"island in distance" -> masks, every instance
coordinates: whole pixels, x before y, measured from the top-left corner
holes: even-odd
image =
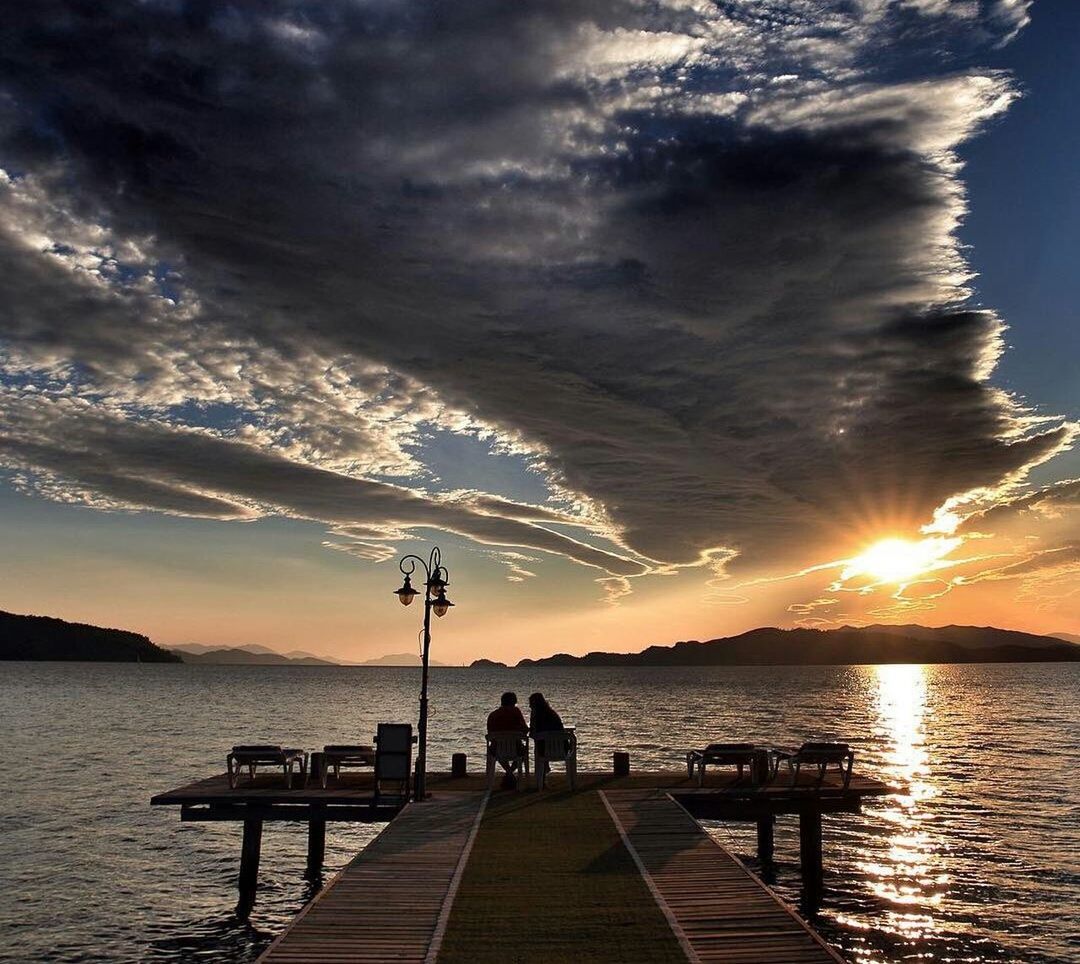
[[[797,629],[759,628],[735,636],[704,641],[683,641],[670,646],[651,646],[638,653],[592,652],[580,657],[562,653],[539,659],[522,659],[516,666],[580,666],[826,665],[935,663],[1080,661],[1080,645],[1063,636],[1046,636],[989,627],[948,626],[934,628],[912,625],[845,626],[834,629]]]

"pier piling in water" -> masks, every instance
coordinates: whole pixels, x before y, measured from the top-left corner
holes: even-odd
[[[800,860],[805,900],[809,905],[814,906],[819,903],[823,889],[822,822],[822,809],[818,806],[809,805],[800,810],[799,816],[800,838]]]
[[[757,852],[759,861],[763,864],[771,862],[774,855],[774,843],[775,815],[770,814],[757,817]]]
[[[237,917],[246,918],[255,902],[259,866],[260,860],[263,823],[262,819],[248,819],[243,821],[243,832],[240,867],[238,880],[239,898],[236,910]]]
[[[308,846],[305,876],[309,881],[317,881],[321,879],[325,855],[326,825],[325,818],[319,820],[319,811],[325,812],[325,805],[313,805],[312,810],[312,816],[308,826]]]

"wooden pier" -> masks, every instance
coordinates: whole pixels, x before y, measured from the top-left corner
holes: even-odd
[[[609,884],[632,875],[648,904],[655,900],[651,938],[661,942],[651,959],[741,962],[834,962],[841,959],[773,892],[700,827],[695,818],[756,822],[760,858],[771,860],[773,827],[777,817],[799,817],[804,893],[812,904],[821,896],[823,815],[859,813],[863,798],[897,792],[879,781],[855,773],[846,789],[831,775],[822,784],[807,773],[792,787],[785,773],[761,785],[722,771],[709,773],[701,787],[683,771],[578,774],[577,790],[571,794],[562,774],[552,774],[548,791],[500,791],[493,795],[487,818],[481,819],[488,795],[483,775],[428,774],[429,799],[418,803],[375,797],[370,773],[350,773],[322,788],[317,785],[286,789],[270,774],[231,790],[223,774],[153,797],[153,805],[179,806],[182,821],[234,820],[243,823],[238,912],[247,913],[255,900],[262,824],[276,819],[309,823],[308,873],[316,877],[321,868],[327,821],[388,822],[388,826],[308,906],[263,956],[270,964],[304,964],[316,961],[480,961],[486,923],[488,901],[465,898],[455,907],[456,882],[466,875],[466,891],[484,894],[485,861],[468,864],[473,839],[488,855],[503,852],[484,847],[485,833],[498,833],[496,817],[509,806],[522,812],[524,822],[506,846],[521,849],[520,867],[499,866],[492,893],[534,893],[544,888],[545,852],[575,838],[572,825],[560,829],[559,802],[590,795],[608,811],[610,849],[622,849],[633,858],[611,866]],[[564,959],[624,962],[616,947],[603,948],[606,927]],[[606,920],[603,899],[621,903],[618,887],[598,888],[594,877],[582,878],[598,921]],[[528,935],[533,920],[499,925]],[[508,959],[535,959],[524,948]],[[579,872],[596,874],[596,857]],[[558,920],[546,919],[541,927],[559,928]],[[578,917],[576,934],[587,939]],[[566,887],[565,866],[557,886]],[[528,904],[514,913],[529,915]]]
[[[833,964],[843,960],[785,903],[728,851],[717,843],[669,793],[652,790],[607,790],[600,793],[627,846],[690,961],[756,964],[765,961],[779,961],[785,964]]]
[[[259,959],[267,964],[332,964],[338,962],[369,964],[391,960],[408,964],[435,960],[455,891],[488,796],[482,794],[437,792],[422,805],[409,806],[316,897]]]

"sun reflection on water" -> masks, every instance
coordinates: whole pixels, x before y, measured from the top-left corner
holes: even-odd
[[[885,752],[882,768],[884,779],[904,792],[888,798],[885,808],[877,813],[886,823],[887,835],[876,855],[857,864],[881,910],[878,927],[906,941],[919,942],[939,929],[933,910],[944,901],[949,880],[942,865],[943,843],[939,834],[934,831],[927,803],[937,796],[925,743],[927,715],[927,667],[915,665],[881,665],[874,668],[876,679],[877,733]]]

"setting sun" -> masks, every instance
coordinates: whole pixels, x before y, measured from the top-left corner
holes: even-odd
[[[845,579],[853,576],[864,575],[882,582],[904,582],[939,568],[943,558],[959,545],[962,540],[955,538],[931,537],[916,541],[893,537],[878,541],[859,555],[849,560],[844,575]]]

